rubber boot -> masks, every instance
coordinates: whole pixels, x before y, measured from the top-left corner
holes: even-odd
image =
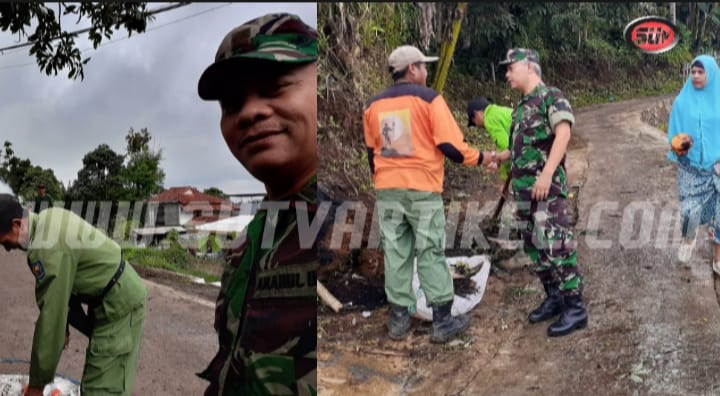
[[[563,312],[564,304],[563,296],[561,296],[558,284],[548,283],[543,284],[546,293],[546,297],[539,307],[534,310],[529,314],[528,319],[530,323],[535,323],[547,320]]]
[[[586,308],[581,296],[567,296],[565,299],[565,308],[559,319],[548,327],[548,336],[553,337],[566,335],[576,330],[584,328],[587,326],[588,318]]]
[[[389,338],[397,341],[406,339],[410,326],[410,316],[407,307],[396,305],[391,303],[391,308],[389,314],[389,320],[387,325]]]
[[[469,318],[465,315],[460,315],[453,317],[451,314],[452,301],[440,304],[433,304],[432,308],[433,314],[433,332],[431,336],[431,342],[436,343],[445,343],[456,336],[462,334],[469,326]]]

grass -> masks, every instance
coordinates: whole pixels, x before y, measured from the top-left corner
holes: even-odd
[[[177,247],[173,247],[166,249],[123,247],[122,252],[125,259],[133,265],[145,267],[162,269],[181,274],[202,278],[207,282],[215,282],[220,280],[220,276],[224,265],[223,261],[219,259],[211,259],[194,257],[181,248]]]

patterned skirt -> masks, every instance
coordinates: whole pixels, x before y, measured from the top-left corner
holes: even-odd
[[[720,245],[720,176],[712,172],[679,162],[678,167],[678,183],[682,232],[683,237],[694,238],[699,225],[707,225],[712,239]]]

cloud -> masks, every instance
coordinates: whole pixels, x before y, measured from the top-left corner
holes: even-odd
[[[0,181],[0,194],[6,194],[15,195],[15,194],[10,187],[10,186],[3,182],[1,178]]]

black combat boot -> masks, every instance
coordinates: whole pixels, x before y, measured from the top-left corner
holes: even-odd
[[[581,296],[567,296],[565,299],[565,308],[559,319],[548,327],[548,336],[553,337],[566,335],[576,330],[584,328],[587,326],[588,318],[586,308]]]
[[[387,325],[388,329],[388,335],[391,339],[399,341],[405,339],[408,333],[410,326],[410,316],[407,307],[396,305],[391,303],[390,305],[389,320]]]
[[[560,294],[559,285],[555,283],[544,283],[543,285],[546,293],[546,297],[539,307],[531,312],[528,317],[530,323],[535,323],[547,320],[563,312],[564,304],[563,298]]]
[[[451,314],[452,301],[440,304],[433,304],[432,308],[433,314],[433,332],[431,336],[431,342],[436,343],[445,343],[456,336],[464,332],[469,327],[469,318],[465,315],[460,315],[453,317]]]

